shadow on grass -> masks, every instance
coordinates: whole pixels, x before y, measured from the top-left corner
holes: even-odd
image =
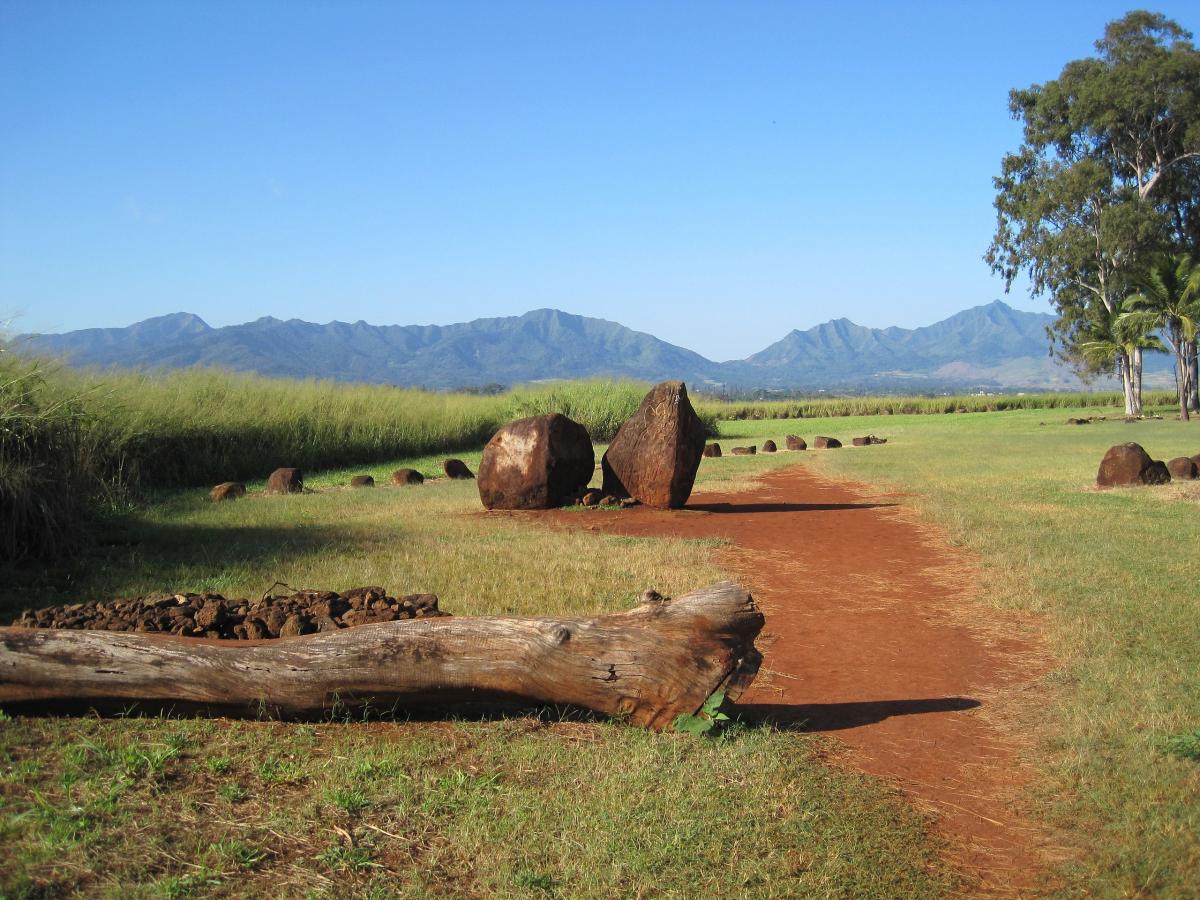
[[[292,560],[342,547],[349,549],[360,543],[348,529],[322,526],[221,526],[201,524],[151,523],[135,520],[113,522],[82,552],[52,564],[31,562],[0,567],[0,623],[7,624],[25,609],[94,600],[106,600],[129,593],[122,587],[132,579],[151,586],[144,593],[168,592],[204,586],[195,584],[198,568],[215,575],[234,566],[261,572],[264,590],[281,576],[280,560]],[[291,585],[295,589],[311,588],[343,590],[357,585]]]
[[[864,510],[899,506],[895,503],[804,504],[800,503],[742,503],[712,503],[688,504],[685,509],[723,514],[775,513],[790,512]]]
[[[964,711],[982,706],[978,700],[962,697],[932,698],[819,704],[780,705],[766,704],[739,704],[734,706],[734,713],[749,724],[770,723],[786,730],[799,730],[813,732],[834,731],[876,723],[895,716]]]

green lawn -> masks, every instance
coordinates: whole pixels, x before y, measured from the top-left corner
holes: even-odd
[[[16,719],[0,722],[0,893],[7,895],[422,895],[433,893],[593,896],[631,895],[928,896],[954,889],[924,820],[884,785],[826,763],[837,742],[802,734],[740,728],[717,742],[643,733],[616,724],[558,720],[552,714],[487,722],[313,724],[178,720]],[[1137,439],[1158,459],[1200,452],[1200,423],[1109,421],[1069,428],[1067,409],[970,414],[724,422],[722,441],[728,446],[792,433],[848,438],[873,431],[888,445],[704,462],[700,485],[735,485],[765,468],[799,462],[885,488],[900,487],[957,543],[979,555],[985,599],[999,606],[1039,612],[1058,665],[1026,718],[1046,777],[1030,802],[1071,856],[1053,876],[1063,894],[1189,896],[1200,880],[1200,766],[1178,736],[1200,727],[1200,485],[1100,492],[1091,488],[1099,458],[1110,444]],[[48,573],[29,568],[6,580],[2,609],[112,595],[202,589],[255,597],[277,580],[298,588],[382,584],[395,592],[434,591],[454,614],[623,609],[647,585],[674,595],[719,577],[709,544],[533,530],[513,519],[480,516],[473,483],[431,483],[415,488],[340,489],[354,473],[369,472],[382,484],[392,469],[408,464],[434,475],[438,457],[308,476],[314,494],[209,505],[202,490],[164,493],[151,508],[106,526],[101,547]]]

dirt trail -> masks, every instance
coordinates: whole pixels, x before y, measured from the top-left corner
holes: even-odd
[[[1012,805],[1029,775],[1018,762],[1019,741],[997,721],[1019,691],[1030,689],[1046,665],[1028,621],[973,603],[974,573],[970,560],[950,549],[895,496],[874,500],[851,484],[826,480],[800,465],[766,474],[752,491],[695,494],[684,511],[637,508],[616,514],[550,514],[559,524],[630,535],[728,539],[717,561],[744,581],[766,612],[764,673],[741,700],[740,711],[832,734],[850,746],[849,762],[868,773],[893,779],[912,797],[932,810],[951,844],[951,862],[977,880],[972,892],[1015,894],[1032,884],[1040,864],[1032,833]]]

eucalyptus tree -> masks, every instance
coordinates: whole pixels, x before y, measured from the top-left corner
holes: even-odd
[[[1141,332],[1146,334],[1161,332],[1175,357],[1175,374],[1178,387],[1181,419],[1189,420],[1189,403],[1195,388],[1191,364],[1196,356],[1197,334],[1200,329],[1200,268],[1188,253],[1156,257],[1138,284],[1139,290],[1124,300],[1122,313],[1117,317],[1118,325],[1131,333]]]
[[[1003,157],[1000,176],[995,177],[997,228],[985,259],[1010,287],[1022,271],[1029,277],[1033,294],[1048,296],[1059,314],[1051,333],[1054,349],[1084,372],[1096,370],[1098,354],[1082,346],[1096,343],[1097,326],[1109,326],[1134,288],[1134,278],[1154,252],[1200,248],[1200,56],[1183,27],[1159,14],[1137,11],[1109,24],[1096,46],[1098,56],[1068,62],[1057,79],[1010,92],[1010,113],[1023,122],[1023,141],[1018,150]],[[1115,339],[1111,363],[1121,377],[1128,415],[1141,414],[1141,348]]]

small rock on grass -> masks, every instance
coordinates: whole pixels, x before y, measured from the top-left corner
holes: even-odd
[[[246,492],[245,484],[238,482],[226,482],[217,485],[210,490],[208,497],[211,502],[218,502],[238,499],[245,496]]]

